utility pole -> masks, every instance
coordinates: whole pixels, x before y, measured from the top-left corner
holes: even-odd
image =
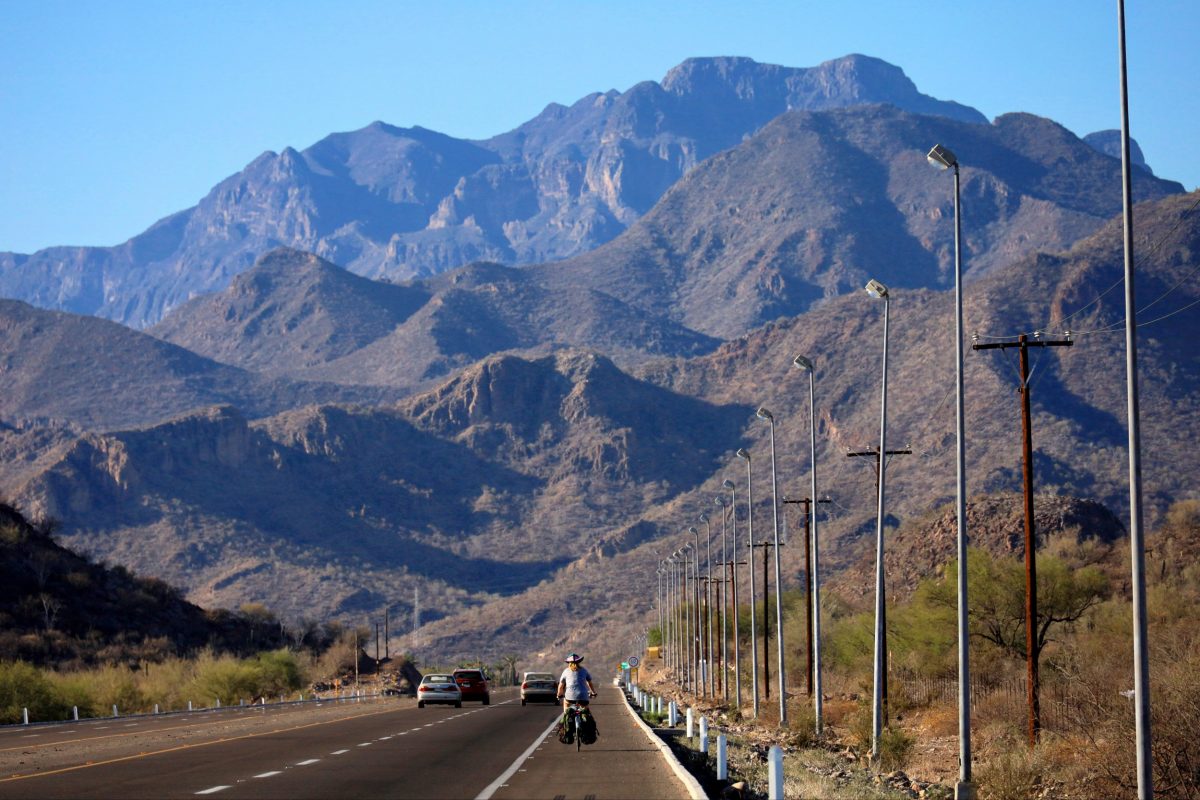
[[[881,722],[885,726],[888,722],[888,649],[884,646],[880,655],[882,662],[880,678]],[[846,452],[848,457],[862,457],[869,456],[874,459],[875,479],[876,492],[878,493],[880,477],[881,461],[879,448],[875,447],[867,450]],[[886,597],[880,605],[880,628],[886,636]],[[885,456],[903,455],[912,454],[910,446],[903,449],[886,450]]]
[[[813,635],[813,587],[811,577],[811,562],[810,519],[812,499],[807,497],[799,499],[786,499],[782,501],[785,506],[789,504],[804,504],[805,575],[805,581],[807,632],[807,693],[811,697],[814,691],[813,682],[813,650],[814,646]],[[829,498],[814,501],[820,503],[831,503]]]
[[[420,612],[419,586],[414,586],[413,616],[413,646],[414,652],[419,646],[419,629],[421,625]]]
[[[389,629],[389,609],[385,607],[384,626],[384,655],[385,659],[390,661],[389,640],[390,636]]]
[[[775,546],[770,540],[752,545],[756,548],[762,548],[763,556],[763,634],[764,638],[763,645],[763,657],[765,689],[764,693],[766,701],[770,699],[769,638],[770,637],[768,576],[769,572],[769,555],[768,548]],[[775,591],[779,591],[778,585]]]
[[[1016,342],[974,343],[972,349],[979,350],[1019,348],[1020,386],[1023,442],[1022,448],[1025,533],[1026,605],[1027,691],[1027,699],[1029,711],[1028,734],[1030,748],[1035,746],[1040,733],[1039,662],[1035,648],[1037,623],[1036,533],[1034,523],[1033,463],[1028,352],[1029,347],[1068,347],[1074,345],[1068,335],[1064,340],[1049,341],[1041,339],[1040,333],[1035,333],[1035,340],[1030,343],[1026,334],[1019,335]]]

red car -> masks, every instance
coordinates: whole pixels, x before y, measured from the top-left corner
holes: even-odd
[[[461,668],[453,671],[453,678],[460,688],[463,700],[481,700],[483,705],[490,705],[490,687],[486,676],[482,670]]]

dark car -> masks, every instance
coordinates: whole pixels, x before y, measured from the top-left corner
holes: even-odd
[[[481,700],[484,705],[490,705],[490,687],[485,673],[478,669],[455,669],[453,673],[454,680],[460,688],[463,700]]]

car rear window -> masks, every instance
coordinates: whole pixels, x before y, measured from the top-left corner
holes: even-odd
[[[456,678],[464,679],[481,680],[483,679],[482,673],[478,671],[459,671],[454,673]]]
[[[448,675],[429,675],[424,678],[424,682],[431,683],[446,683],[453,682],[453,678]]]

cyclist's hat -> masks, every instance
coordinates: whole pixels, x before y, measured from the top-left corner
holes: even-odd
[[[583,661],[583,656],[573,652],[564,658],[566,663],[579,663]]]

